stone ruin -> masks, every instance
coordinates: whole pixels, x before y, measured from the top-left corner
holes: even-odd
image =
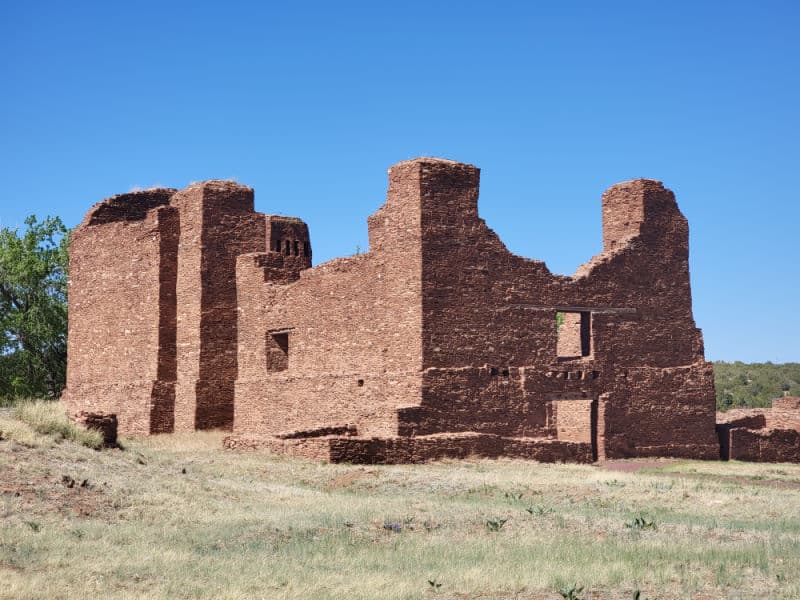
[[[420,157],[391,167],[387,200],[369,219],[369,252],[313,266],[309,231],[301,219],[255,213],[253,189],[230,181],[205,181],[180,190],[160,188],[115,196],[94,206],[73,234],[70,252],[68,381],[64,399],[72,412],[116,413],[122,436],[219,428],[231,431],[224,444],[231,448],[260,448],[332,461],[396,463],[473,455],[584,462],[614,458],[661,457],[719,458],[712,366],[705,361],[702,336],[692,316],[688,258],[688,226],[670,191],[657,181],[640,179],[613,185],[602,197],[603,251],[570,276],[553,275],[543,262],[513,255],[478,215],[479,168],[447,160]],[[728,447],[740,448],[740,428],[732,428]]]
[[[800,397],[787,397],[773,400],[771,408],[757,409],[733,409],[718,415],[717,429],[720,441],[720,457],[724,460],[737,460],[767,462],[800,462]]]

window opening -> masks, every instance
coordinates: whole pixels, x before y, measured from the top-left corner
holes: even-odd
[[[267,369],[268,372],[278,372],[288,369],[289,345],[289,331],[280,331],[278,332],[267,333],[266,339],[267,349],[266,347]]]
[[[557,357],[562,358],[576,358],[587,357],[591,355],[591,313],[587,311],[576,312],[560,311],[556,313],[557,349]]]

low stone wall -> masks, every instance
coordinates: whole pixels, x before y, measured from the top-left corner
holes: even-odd
[[[728,443],[728,458],[734,460],[764,462],[800,462],[800,431],[789,429],[777,429],[759,430],[743,428],[734,428],[729,430]]]
[[[82,411],[74,415],[74,420],[88,429],[98,430],[102,435],[104,447],[114,448],[118,446],[117,438],[118,428],[118,422],[116,414],[112,414],[99,412],[92,412]]]
[[[223,443],[227,449],[266,450],[283,454],[333,462],[348,462],[356,464],[394,464],[417,463],[448,458],[484,457],[491,458],[503,457],[528,459],[543,462],[563,462],[592,463],[591,444],[540,438],[511,438],[489,434],[463,433],[458,434],[439,434],[424,436],[382,438],[348,437],[337,436],[293,439],[281,439],[270,436],[228,436]]]
[[[800,397],[783,397],[773,401],[771,410],[767,417],[767,426],[772,429],[787,429],[800,430]]]
[[[717,413],[717,423],[716,428],[720,445],[720,459],[725,460],[736,460],[766,462],[800,462],[800,397],[784,397],[772,401],[772,408],[748,409],[735,409],[722,413]]]

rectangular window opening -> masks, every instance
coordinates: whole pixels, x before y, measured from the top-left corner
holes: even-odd
[[[277,332],[267,333],[266,340],[266,344],[267,372],[278,372],[288,369],[289,347],[289,332],[285,331]]]
[[[557,358],[578,358],[590,356],[592,351],[591,334],[591,313],[587,311],[574,312],[566,311],[558,311],[556,315],[557,347]]]

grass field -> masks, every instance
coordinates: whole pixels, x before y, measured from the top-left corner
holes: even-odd
[[[68,439],[57,442],[43,433],[24,439],[23,423],[0,443],[0,598],[483,598],[560,598],[573,588],[572,598],[633,598],[637,589],[641,598],[800,598],[800,465],[786,465],[665,461],[638,472],[620,472],[594,466],[542,465],[528,462],[480,460],[411,466],[363,466],[325,464],[254,453],[221,451],[222,433],[175,435],[123,441],[125,449],[96,451]],[[7,416],[0,418],[0,433],[11,428]]]

